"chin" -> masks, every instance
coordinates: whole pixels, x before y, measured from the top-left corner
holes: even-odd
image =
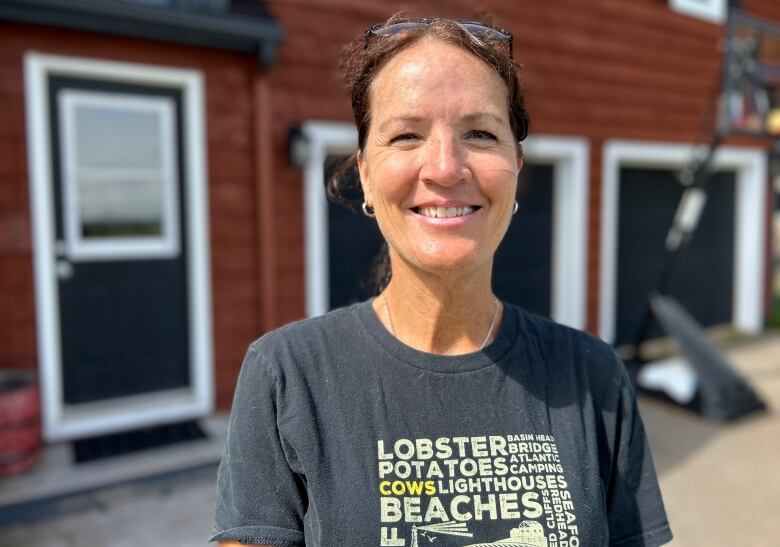
[[[413,262],[421,269],[433,273],[443,273],[455,271],[461,272],[471,270],[476,270],[485,265],[492,263],[474,251],[460,252],[456,252],[453,250],[441,250],[436,252],[428,252],[418,254]]]

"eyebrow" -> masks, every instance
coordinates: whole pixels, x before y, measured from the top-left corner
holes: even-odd
[[[487,118],[491,120],[500,125],[504,122],[500,117],[492,113],[488,112],[476,112],[467,115],[463,117],[463,121],[468,122],[478,121],[484,118]]]
[[[393,123],[401,122],[412,123],[421,122],[422,118],[418,116],[409,115],[407,116],[399,116],[393,117],[385,121],[379,125],[380,132],[386,130],[387,126]]]
[[[470,122],[479,121],[486,118],[500,125],[503,123],[502,118],[490,112],[476,112],[465,115],[460,121],[468,123]],[[390,118],[379,125],[379,131],[382,132],[386,129],[388,125],[399,122],[404,123],[419,123],[423,118],[419,116],[409,115],[403,115]]]

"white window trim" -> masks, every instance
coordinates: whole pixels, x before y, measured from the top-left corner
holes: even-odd
[[[63,170],[63,201],[65,212],[64,233],[68,257],[72,261],[87,260],[106,260],[177,257],[180,252],[179,237],[178,176],[173,144],[175,137],[173,112],[174,104],[170,98],[145,97],[122,94],[107,94],[88,91],[65,90],[61,95],[60,114],[62,137],[60,141]],[[159,116],[163,150],[161,167],[152,171],[162,175],[163,187],[161,219],[161,235],[145,237],[114,237],[82,238],[80,207],[76,173],[82,169],[77,164],[78,151],[76,145],[75,108],[82,105],[117,106],[129,110],[153,112]],[[112,173],[121,173],[122,169],[111,169]],[[135,173],[140,170],[128,170]]]
[[[528,160],[551,162],[555,166],[554,190],[552,280],[551,310],[555,320],[576,328],[586,328],[587,278],[588,169],[589,149],[587,140],[573,137],[533,136],[524,143],[525,155]],[[354,125],[348,123],[309,121],[302,125],[301,131],[307,142],[307,155],[303,166],[304,187],[306,282],[306,314],[310,317],[326,313],[329,301],[328,272],[328,207],[323,185],[324,161],[329,155],[353,153],[357,146],[357,132]]]
[[[736,329],[749,333],[759,333],[763,327],[765,213],[766,199],[767,157],[765,149],[750,147],[723,146],[716,153],[713,165],[716,170],[736,170],[736,192],[735,215],[733,308],[732,324]],[[617,287],[616,283],[618,214],[620,182],[619,177],[620,168],[625,166],[651,168],[682,169],[690,160],[695,150],[691,145],[636,141],[608,140],[603,147],[601,239],[599,320],[599,336],[611,344],[615,337]]]
[[[726,21],[727,15],[727,0],[669,0],[669,6],[672,10],[681,14],[701,19],[716,24],[722,24]]]
[[[24,58],[27,128],[28,167],[30,175],[30,186],[39,363],[44,437],[50,442],[199,417],[213,412],[214,404],[210,262],[208,218],[206,151],[203,78],[200,71],[51,55],[28,51]],[[50,73],[120,82],[181,88],[185,135],[183,155],[188,176],[186,201],[187,221],[189,326],[190,387],[78,405],[65,405],[61,398],[62,388],[58,293],[55,258],[56,250],[53,203],[47,78]]]

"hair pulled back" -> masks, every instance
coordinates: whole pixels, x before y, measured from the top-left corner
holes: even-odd
[[[507,108],[510,126],[517,143],[518,154],[522,154],[521,142],[527,137],[530,120],[525,105],[524,94],[518,68],[514,63],[509,45],[505,40],[472,33],[455,20],[437,18],[430,20],[429,24],[409,28],[391,35],[373,36],[367,35],[353,42],[347,47],[342,64],[343,74],[351,96],[352,108],[358,134],[358,150],[327,180],[326,189],[328,197],[357,211],[363,198],[356,167],[357,155],[363,151],[370,128],[371,108],[371,88],[379,71],[397,54],[414,44],[425,39],[435,39],[454,45],[470,53],[490,66],[505,84],[507,93]],[[373,283],[377,292],[382,291],[390,279],[390,264],[386,244],[374,264]],[[398,13],[383,23],[385,27],[408,19]]]

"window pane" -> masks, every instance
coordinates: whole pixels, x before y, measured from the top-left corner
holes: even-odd
[[[82,173],[78,176],[78,189],[82,237],[153,236],[162,236],[163,194],[163,177],[159,174],[150,174],[146,175],[130,172],[124,174],[115,172]]]
[[[158,169],[162,167],[161,118],[158,112],[124,107],[120,105],[99,105],[79,104],[75,107],[77,167],[128,168]]]

